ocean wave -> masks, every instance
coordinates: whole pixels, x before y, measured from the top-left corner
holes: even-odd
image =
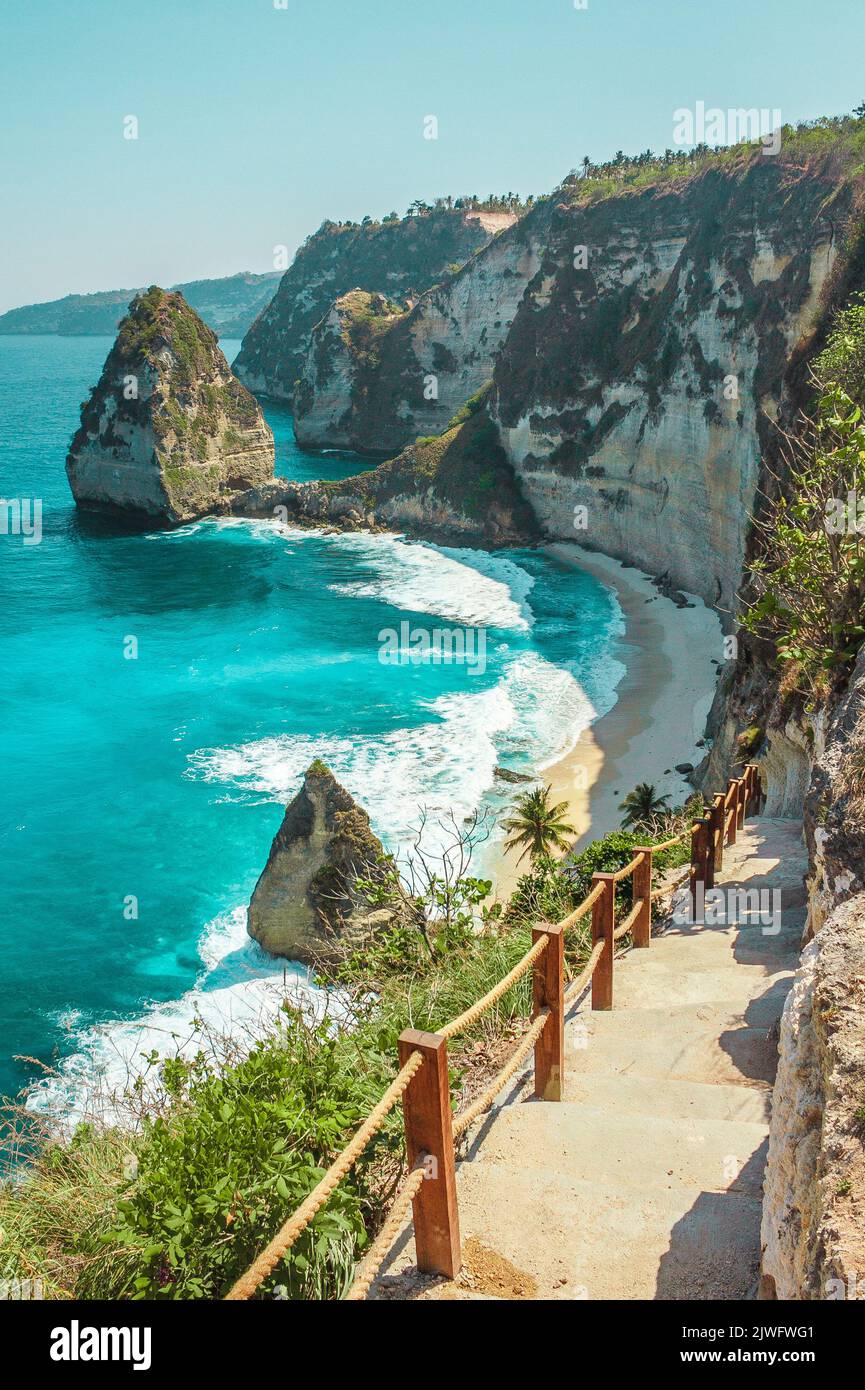
[[[230,1038],[233,1055],[242,1055],[274,1024],[286,999],[315,1016],[322,1016],[326,996],[310,984],[307,968],[269,956],[247,935],[245,906],[220,915],[206,926],[198,946],[203,968],[194,986],[176,1000],[156,1004],[134,1019],[108,1021],[77,1030],[73,1050],[51,1074],[31,1087],[27,1107],[68,1127],[93,1114],[107,1121],[123,1122],[131,1112],[124,1096],[132,1081],[143,1077],[145,1101],[159,1096],[158,1072],[147,1061],[149,1054],[192,1057],[207,1044],[221,1046]]]
[[[533,625],[533,615],[527,600],[535,579],[510,558],[478,551],[446,548],[408,540],[401,536],[352,533],[328,538],[328,542],[357,556],[367,572],[362,578],[330,585],[330,590],[351,597],[373,597],[402,610],[432,614],[462,625],[526,632]]]

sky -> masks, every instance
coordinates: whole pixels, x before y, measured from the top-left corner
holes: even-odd
[[[673,144],[674,111],[703,101],[708,106],[778,108],[785,122],[848,112],[865,99],[864,0],[524,0],[81,0],[31,0],[4,6],[0,60],[0,310],[75,293],[274,269],[274,247],[296,248],[321,222],[383,215],[444,193],[547,192],[587,154],[594,159]],[[426,117],[437,117],[438,139],[424,139]],[[131,115],[138,121],[138,139],[123,138]]]

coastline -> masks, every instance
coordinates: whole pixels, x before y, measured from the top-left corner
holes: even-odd
[[[685,776],[675,771],[676,763],[700,763],[706,751],[698,747],[715,692],[719,668],[711,664],[723,658],[721,620],[696,595],[684,595],[695,607],[681,608],[659,593],[650,576],[600,553],[586,551],[573,542],[554,542],[542,548],[564,564],[586,571],[615,592],[626,627],[614,650],[626,667],[611,710],[586,728],[568,754],[540,770],[540,778],[551,786],[554,802],[566,802],[577,833],[572,846],[578,850],[621,825],[620,801],[640,782],[653,783],[659,795],[669,795],[671,807],[681,804],[693,791]],[[527,867],[527,861],[518,867],[515,853],[502,853],[494,869],[495,897],[506,899]]]

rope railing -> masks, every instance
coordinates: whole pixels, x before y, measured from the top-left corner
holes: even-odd
[[[573,981],[565,995],[565,1004],[567,1009],[575,1001],[591,981],[596,966],[605,945],[604,940],[599,940],[594,947],[581,974]]]
[[[618,927],[614,930],[613,937],[617,941],[629,933],[645,908],[645,903],[643,899],[639,899]]]
[[[507,1063],[482,1094],[467,1109],[456,1116],[453,1125],[454,1139],[459,1138],[467,1131],[478,1117],[489,1109],[496,1097],[514,1076],[544,1030],[550,1010],[544,1009],[536,1018]]]
[[[695,910],[699,886],[710,887],[723,863],[724,846],[736,844],[737,831],[762,796],[759,769],[750,763],[689,829],[662,843],[638,848],[629,863],[613,873],[595,873],[588,896],[558,924],[534,927],[532,947],[494,987],[435,1034],[406,1029],[399,1039],[400,1070],[373,1110],[310,1193],[225,1297],[233,1302],[250,1298],[314,1219],[401,1099],[403,1107],[408,1177],[357,1271],[346,1300],[364,1300],[411,1208],[413,1219],[418,1269],[455,1278],[461,1262],[455,1171],[455,1146],[513,1078],[534,1049],[535,1098],[561,1101],[564,1077],[564,1015],[590,985],[592,1010],[613,1008],[613,969],[617,943],[628,934],[634,949],[650,946],[652,901],[675,890],[669,886],[652,889],[653,857],[691,836],[689,884]],[[532,973],[533,1019],[505,1064],[481,1094],[463,1111],[453,1116],[447,1057],[447,1042],[474,1026],[530,969]],[[565,989],[565,933],[590,913],[592,947],[580,973]],[[615,922],[617,885],[631,878],[633,902],[619,924]]]
[[[545,934],[537,940],[532,947],[503,979],[491,990],[473,1005],[439,1031],[440,1036],[448,1040],[469,1028],[494,1006],[542,955],[548,943],[548,938]]]

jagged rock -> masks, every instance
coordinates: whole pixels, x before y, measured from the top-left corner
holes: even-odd
[[[684,762],[679,764],[675,765],[675,770],[681,774],[684,775],[688,774],[694,771],[694,767],[692,763]]]
[[[364,441],[357,440],[352,403],[365,392],[365,378],[369,376],[380,351],[381,341],[391,326],[403,318],[406,311],[384,295],[356,288],[337,299],[313,330],[303,370],[294,397],[295,432],[300,446],[355,448]],[[375,434],[375,448],[386,448],[390,442],[379,426]]]
[[[765,1296],[789,1300],[862,1299],[862,1271],[865,1266],[865,1222],[862,1211],[865,1158],[862,1143],[862,1067],[865,1043],[865,894],[861,893],[835,907],[805,951],[782,1015],[779,1048],[779,1065],[774,1091],[762,1221],[762,1291]]]
[[[71,489],[78,505],[108,507],[177,524],[213,511],[225,511],[237,493],[268,483],[273,477],[274,449],[272,436],[256,401],[231,372],[214,335],[179,294],[152,287],[133,301],[103,368],[99,382],[81,409],[81,424],[72,441],[66,465]]]
[[[718,606],[728,627],[732,620],[760,467],[790,360],[802,335],[811,332],[857,191],[850,166],[842,169],[828,151],[804,163],[796,156],[766,159],[743,150],[736,164],[714,166],[674,187],[660,178],[654,188],[583,194],[578,179],[552,213],[539,272],[527,287],[496,363],[491,411],[524,494],[551,540],[583,539],[575,527],[575,507],[585,507],[586,537],[594,548],[666,577],[674,595],[685,591]],[[575,264],[575,248],[586,248],[584,268]]]
[[[332,955],[341,943],[358,944],[392,917],[389,911],[369,913],[353,887],[358,876],[375,877],[384,848],[371,829],[368,816],[322,762],[316,760],[307,771],[301,789],[286,808],[281,826],[273,841],[267,863],[255,887],[248,910],[248,933],[271,953],[311,964]]]
[[[362,225],[326,223],[302,245],[272,300],[246,334],[234,367],[240,379],[251,389],[279,400],[292,401],[296,380],[301,376],[312,330],[336,300],[357,286],[409,304],[420,293],[446,278],[456,265],[462,265],[514,217],[463,209],[437,209],[415,216]]]
[[[508,783],[529,783],[536,780],[533,776],[516,772],[510,769],[497,765],[494,769],[494,776],[499,779]]]
[[[336,445],[364,451],[398,451],[416,439],[443,432],[465,404],[487,384],[527,286],[539,270],[548,208],[545,203],[505,230],[457,272],[425,292],[410,309],[402,309],[383,296],[356,289],[336,300],[313,330],[295,398],[296,425],[299,442],[314,446]]]

